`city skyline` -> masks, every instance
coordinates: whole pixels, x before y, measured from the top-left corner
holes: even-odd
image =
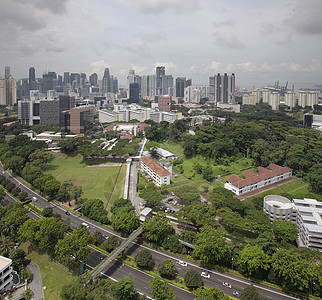
[[[29,67],[33,66],[36,70],[36,77],[41,77],[44,71],[54,71],[61,75],[66,71],[72,72],[97,73],[100,80],[106,67],[118,78],[121,86],[126,86],[126,78],[130,69],[134,69],[138,75],[155,74],[155,66],[165,66],[166,72],[174,77],[188,77],[193,79],[193,85],[204,85],[209,83],[209,76],[219,73],[236,73],[236,86],[249,88],[254,85],[258,87],[273,83],[278,80],[283,83],[300,84],[322,84],[322,66],[319,51],[322,45],[322,21],[319,16],[322,6],[319,0],[297,1],[281,1],[273,0],[268,3],[248,0],[240,3],[236,0],[232,0],[225,3],[207,0],[139,0],[134,2],[119,0],[109,4],[98,0],[90,1],[59,0],[54,3],[44,0],[24,2],[4,0],[0,5],[0,66],[10,66],[12,75],[15,79],[28,78]]]

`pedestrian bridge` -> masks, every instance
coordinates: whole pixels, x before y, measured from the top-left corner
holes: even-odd
[[[128,245],[132,242],[141,234],[143,230],[142,226],[141,226],[133,232],[127,239],[123,241],[119,247],[113,251],[101,262],[92,270],[91,274],[91,278],[95,279],[109,264],[112,260],[116,259],[119,254],[124,250],[125,250]]]

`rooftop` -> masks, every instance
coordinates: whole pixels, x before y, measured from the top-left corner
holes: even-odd
[[[227,181],[231,183],[234,187],[241,188],[267,179],[272,178],[276,176],[281,175],[287,172],[292,171],[292,169],[288,167],[282,167],[278,165],[271,163],[268,168],[268,169],[262,167],[258,167],[257,172],[256,174],[252,172],[248,171],[244,171],[243,175],[245,179],[238,177],[240,176],[234,175],[234,174],[228,177]]]
[[[12,261],[11,259],[1,256],[0,257],[0,270],[1,270],[8,266]]]
[[[164,176],[171,175],[171,173],[158,164],[152,159],[148,157],[141,157],[140,160],[141,161],[151,169],[158,175],[162,177]]]

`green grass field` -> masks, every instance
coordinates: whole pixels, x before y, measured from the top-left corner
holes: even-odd
[[[42,285],[46,287],[44,290],[44,296],[46,300],[55,300],[60,299],[60,295],[62,290],[62,287],[69,284],[74,281],[76,277],[59,264],[53,261],[45,254],[41,254],[35,251],[28,253],[28,249],[29,243],[24,243],[20,246],[27,254],[27,258],[34,262],[40,270],[42,282]]]
[[[75,184],[81,186],[83,191],[82,198],[94,199],[97,198],[102,200],[106,204],[111,195],[120,166],[93,167],[89,167],[84,163],[82,161],[82,156],[79,155],[74,157],[70,157],[63,154],[55,154],[55,158],[49,165],[49,170],[45,172],[52,175],[62,182],[69,179],[73,180]],[[119,174],[116,186],[110,201],[110,204],[117,199],[123,196],[126,171],[126,166],[123,165]]]

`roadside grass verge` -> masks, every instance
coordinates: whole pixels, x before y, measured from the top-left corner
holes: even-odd
[[[71,273],[63,266],[51,260],[49,256],[45,254],[42,254],[34,250],[29,249],[30,243],[22,243],[19,248],[23,249],[27,254],[27,258],[34,262],[40,270],[41,275],[42,285],[46,287],[43,291],[44,291],[44,296],[46,300],[55,300],[60,299],[60,295],[62,290],[62,287],[69,284],[73,282],[77,277]]]

